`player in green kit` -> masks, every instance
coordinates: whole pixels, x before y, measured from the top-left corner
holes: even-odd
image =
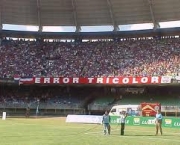
[[[103,116],[102,121],[104,129],[104,134],[105,136],[108,132],[108,135],[110,135],[110,116],[108,115],[108,111],[105,111],[105,114]]]

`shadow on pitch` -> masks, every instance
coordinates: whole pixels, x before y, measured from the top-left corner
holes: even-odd
[[[168,134],[164,135],[159,135],[147,134],[148,135],[140,134],[135,135],[137,134],[128,134],[124,135],[116,134],[111,134],[111,136],[123,136],[121,137],[126,136],[132,136],[136,137],[140,136],[144,137],[142,136],[146,137],[144,136],[152,136],[150,137],[154,136],[154,137],[158,136],[156,137],[161,136],[175,136],[173,135],[168,135],[170,134],[166,135]]]
[[[143,135],[138,134],[140,135],[124,135],[127,136],[174,136],[172,135],[166,135],[168,134],[164,135],[151,135],[153,134],[149,135],[151,134],[145,135],[141,134]]]

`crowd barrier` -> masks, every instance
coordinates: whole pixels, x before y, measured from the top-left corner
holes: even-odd
[[[96,115],[68,115],[66,119],[66,122],[69,123],[88,123],[95,124],[93,123],[97,124],[95,123],[101,124],[102,122],[102,116]]]

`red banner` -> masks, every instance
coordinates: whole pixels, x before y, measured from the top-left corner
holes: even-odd
[[[69,77],[56,77],[58,78],[50,77],[45,77],[37,78],[33,77],[35,78],[21,78],[20,81],[21,84],[94,84],[113,85],[124,85],[141,84],[158,84],[165,83],[163,77],[107,77],[95,78],[79,77],[75,78]],[[167,81],[166,82],[167,84]]]
[[[141,103],[142,115],[143,116],[149,117],[150,116],[155,116],[157,111],[157,110],[161,110],[161,104],[159,103]]]

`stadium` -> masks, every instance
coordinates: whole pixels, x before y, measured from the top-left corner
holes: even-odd
[[[0,116],[3,118],[0,121],[0,145],[107,145],[111,144],[134,145],[179,145],[180,111],[180,19],[180,0],[13,0],[0,0]],[[110,117],[111,135],[104,135],[102,117],[107,109]],[[162,122],[163,135],[155,135],[157,110],[160,110],[163,117]],[[120,114],[122,111],[127,113],[125,132],[124,136],[120,136],[121,123]]]

